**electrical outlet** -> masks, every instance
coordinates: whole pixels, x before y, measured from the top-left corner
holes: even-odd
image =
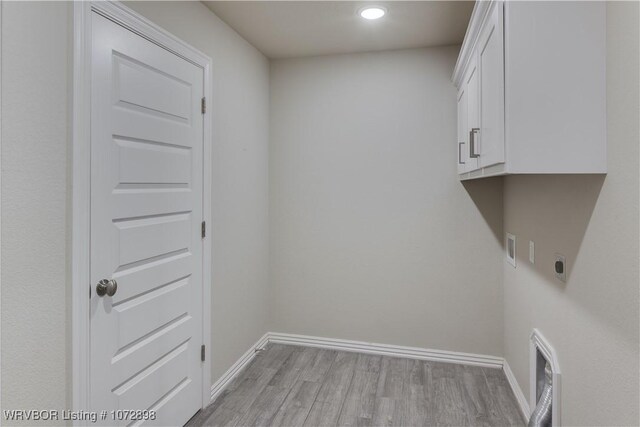
[[[556,253],[555,255],[554,270],[556,278],[563,282],[566,282],[566,274],[567,270],[566,259],[562,254]]]
[[[516,236],[510,233],[506,233],[506,259],[515,269],[516,265]]]
[[[529,241],[529,260],[531,264],[535,264],[535,246],[533,241]]]

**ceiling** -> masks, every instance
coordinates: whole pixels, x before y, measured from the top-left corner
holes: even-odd
[[[408,48],[440,46],[462,43],[473,7],[473,1],[259,1],[203,1],[205,5],[242,36],[269,58],[281,58]],[[358,10],[367,5],[384,6],[388,11],[384,17],[375,21],[368,21],[357,15]]]

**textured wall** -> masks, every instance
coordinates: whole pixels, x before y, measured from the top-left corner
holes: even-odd
[[[71,30],[67,3],[38,3],[2,2],[2,137],[1,157],[2,179],[1,195],[2,217],[2,290],[1,306],[2,340],[1,347],[2,409],[63,409],[66,405],[68,372],[67,367],[67,253],[67,179],[68,121],[69,35]]]
[[[505,179],[505,231],[517,235],[518,264],[516,269],[504,263],[505,355],[521,387],[528,397],[529,377],[528,339],[533,327],[539,328],[557,351],[562,373],[562,424],[567,425],[638,425],[639,377],[638,335],[639,331],[639,216],[638,156],[639,152],[639,56],[638,2],[607,4],[607,85],[608,175],[604,176],[513,176]],[[565,285],[553,277],[554,252],[565,254],[568,265],[568,280]],[[534,240],[536,247],[536,263],[532,266],[528,260],[528,240]]]
[[[270,198],[272,321],[275,331],[496,355],[502,355],[502,277],[501,254],[502,197],[500,180],[485,180],[462,185],[456,173],[456,93],[450,79],[459,47],[448,47],[271,61]]]
[[[213,338],[212,361],[212,381],[216,380],[253,344],[267,331],[268,253],[268,151],[269,65],[266,58],[199,2],[129,2],[128,5],[152,21],[213,58],[213,98],[210,103],[213,113],[213,162],[212,177],[213,225],[212,229],[213,247],[212,330]]]

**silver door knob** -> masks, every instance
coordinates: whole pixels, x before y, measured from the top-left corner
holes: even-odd
[[[101,297],[105,295],[112,296],[116,294],[117,288],[117,282],[114,280],[103,279],[96,285],[96,294]]]

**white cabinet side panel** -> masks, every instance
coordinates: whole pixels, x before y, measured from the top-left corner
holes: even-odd
[[[606,14],[604,2],[508,2],[505,9],[506,75],[506,93],[508,168],[510,173],[606,173]]]

